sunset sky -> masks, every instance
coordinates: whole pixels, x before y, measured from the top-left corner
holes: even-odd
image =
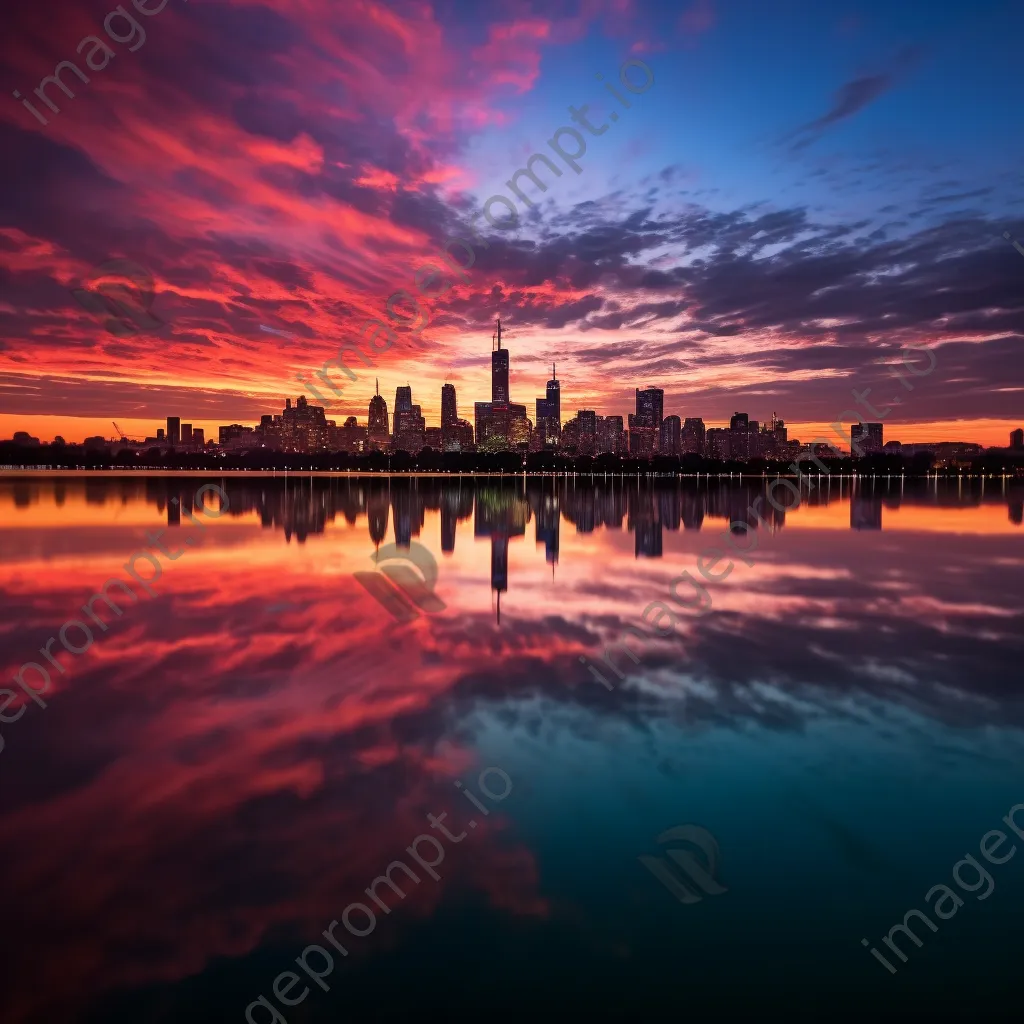
[[[217,424],[254,422],[311,389],[304,383],[400,290],[415,291],[419,268],[439,264],[445,238],[479,233],[474,264],[437,299],[423,301],[430,317],[418,341],[407,330],[352,382],[333,372],[340,399],[313,377],[335,420],[365,415],[376,377],[391,409],[396,386],[409,383],[431,426],[439,423],[441,384],[455,382],[462,417],[490,395],[489,356],[495,316],[506,324],[513,401],[532,407],[556,361],[564,420],[583,407],[625,416],[637,387],[664,387],[666,411],[720,426],[735,409],[766,421],[775,411],[801,439],[837,417],[873,419],[850,394],[868,388],[879,407],[901,400],[885,419],[886,440],[972,440],[1001,445],[1024,420],[1024,258],[1003,234],[1024,240],[1023,4],[1016,0],[977,3],[762,0],[544,0],[373,2],[369,0],[137,0],[151,15],[124,4],[146,39],[119,17],[103,30],[113,0],[19,0],[4,20],[0,113],[0,439],[24,428],[45,440],[113,434],[113,419],[131,436],[151,434],[172,414],[216,434]],[[158,328],[118,338],[71,297],[100,263],[129,258],[153,274]],[[563,173],[536,166],[547,192],[520,180],[530,199],[511,230],[491,226],[478,214],[532,153],[546,153]],[[575,173],[547,143],[584,103],[594,127]],[[905,343],[933,348],[936,368],[905,390],[887,368]],[[60,113],[51,113],[33,91],[64,60],[74,60],[90,83],[64,71],[73,99],[49,88]],[[646,61],[655,81],[642,93],[626,92],[618,70],[628,60]],[[49,118],[45,126],[20,102],[26,97]]]

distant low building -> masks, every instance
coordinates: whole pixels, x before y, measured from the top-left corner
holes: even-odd
[[[851,453],[854,457],[867,456],[881,453],[884,447],[883,436],[883,423],[858,423],[851,426]]]

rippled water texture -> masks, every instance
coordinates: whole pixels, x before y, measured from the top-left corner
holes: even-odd
[[[0,668],[13,691],[0,732],[0,857],[4,886],[0,999],[4,1022],[240,1021],[261,995],[283,1021],[475,1019],[751,1019],[1012,1019],[1020,1007],[1024,852],[989,868],[992,890],[955,888],[953,866],[996,828],[1024,847],[1001,818],[1024,799],[1021,694],[1024,488],[1002,481],[821,481],[809,495],[776,490],[779,512],[764,501],[764,482],[547,479],[35,476],[0,478]],[[717,890],[682,903],[637,858],[665,854],[657,836],[678,825],[698,825],[718,842]],[[274,994],[275,979],[355,901],[377,911],[372,934],[335,931],[346,949],[320,987],[303,972],[290,1007]],[[935,884],[953,885],[963,905],[896,960],[881,941]],[[119,618],[101,604],[89,649],[68,654],[57,633],[112,576],[133,584]],[[429,813],[452,829],[434,879],[406,851],[419,834],[436,835]],[[396,858],[417,869],[418,881],[377,907],[365,890]],[[167,549],[148,595],[123,567],[157,541]],[[48,666],[52,683],[37,702],[11,679],[30,660]],[[438,568],[432,596],[421,564],[375,561],[375,551],[411,555],[421,544]],[[706,583],[706,601],[681,577],[702,563],[722,579]],[[193,495],[207,481],[229,496],[200,510]],[[512,784],[500,802],[483,794],[503,787],[495,766]],[[888,953],[893,975],[860,942]],[[147,580],[155,571],[144,557],[134,567]],[[760,495],[761,523],[747,512]]]

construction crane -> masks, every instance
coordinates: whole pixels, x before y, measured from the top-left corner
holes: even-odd
[[[131,443],[127,437],[121,429],[116,422],[112,421],[118,436],[123,443],[127,444]],[[117,438],[113,439],[117,441]]]

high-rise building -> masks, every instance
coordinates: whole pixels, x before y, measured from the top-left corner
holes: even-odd
[[[859,423],[851,426],[851,454],[855,457],[859,457],[860,453],[867,455],[882,453],[883,447],[883,423]]]
[[[510,405],[509,442],[511,448],[525,451],[529,449],[532,438],[532,424],[525,414],[525,406]]]
[[[651,456],[657,451],[663,414],[664,390],[652,387],[643,390],[635,389],[636,413],[629,416],[629,452],[636,455]]]
[[[649,421],[648,425],[659,431],[663,418],[664,390],[658,388],[650,387],[644,390],[636,389],[636,416],[645,418]]]
[[[496,323],[496,330],[492,341],[492,345],[496,340],[497,348],[492,350],[492,394],[491,403],[509,403],[510,399],[509,382],[509,350],[501,348],[501,324],[499,318]]]
[[[756,434],[758,427],[757,421],[750,421],[747,413],[735,412],[730,420],[728,439],[729,456],[719,456],[742,460],[757,456],[757,439]],[[721,442],[716,442],[717,446],[721,449]]]
[[[304,396],[299,396],[293,408],[290,398],[286,399],[286,406],[281,415],[279,427],[281,448],[285,451],[306,453],[328,450],[329,428],[335,425],[333,421],[327,421],[324,407],[309,404]]]
[[[441,426],[442,430],[455,425],[458,419],[457,410],[457,401],[456,390],[453,384],[449,383],[445,383],[442,388],[441,405]]]
[[[473,446],[473,426],[467,421],[458,417],[457,408],[457,398],[455,386],[450,383],[445,383],[442,388],[441,423],[438,448],[444,451],[452,452],[469,451]],[[431,432],[433,428],[427,428],[426,443],[428,447],[434,447],[434,436]]]
[[[425,421],[420,406],[412,404],[412,393],[411,386],[396,388],[396,404],[394,416],[394,429],[393,444],[396,449],[416,453],[424,446],[425,434]]]
[[[618,454],[624,454],[626,447],[622,416],[598,417],[597,428],[597,434],[595,444],[595,454],[607,453]]]
[[[682,426],[680,444],[681,454],[695,454],[701,456],[706,455],[706,427],[701,417],[685,419]]]
[[[719,428],[711,428],[706,431],[705,441],[706,445],[706,453],[709,458],[724,460],[736,457],[731,448],[731,444],[734,433],[733,429]]]
[[[195,447],[203,447],[205,443],[205,437],[204,428],[200,428],[193,428],[192,435],[192,442]]]
[[[1017,428],[1010,433],[1010,448],[1015,450],[1024,449],[1024,429]]]
[[[375,395],[370,399],[368,411],[368,445],[372,448],[380,449],[387,447],[389,440],[389,429],[388,412],[386,401],[379,393],[379,379],[375,384]]]
[[[680,416],[671,415],[663,419],[660,430],[659,447],[660,454],[679,456],[681,448],[681,425]]]
[[[597,429],[597,416],[595,410],[578,410],[576,417],[578,428],[578,450],[581,455],[590,455],[595,454]]]
[[[558,443],[561,428],[560,417],[560,387],[559,382],[555,376],[555,367],[552,363],[552,379],[547,382],[546,397],[536,399],[536,416],[535,449],[539,450],[545,447],[552,447]]]
[[[180,443],[181,436],[180,431],[180,417],[167,417],[167,423],[166,430],[167,440],[169,444],[175,445]]]
[[[542,418],[551,418],[560,423],[560,384],[555,375],[555,364],[552,363],[552,378],[547,382],[545,399],[537,399],[537,415],[538,421]]]
[[[183,445],[190,445],[192,442],[192,436],[193,428],[191,423],[181,424],[181,436],[180,440]]]
[[[474,433],[472,424],[464,419],[458,419],[454,425],[442,431],[442,440],[443,450],[447,452],[464,452],[472,450],[474,442]]]

